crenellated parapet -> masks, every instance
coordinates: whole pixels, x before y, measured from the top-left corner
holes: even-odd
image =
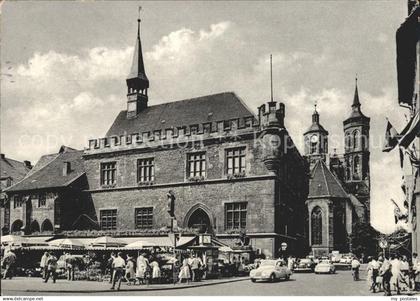
[[[258,114],[261,132],[260,133],[260,138],[262,142],[263,161],[269,171],[276,173],[278,172],[281,158],[286,150],[288,142],[288,136],[284,126],[285,108],[285,104],[272,101],[267,103],[266,103],[258,108],[259,114]]]
[[[260,124],[262,130],[273,127],[276,128],[284,128],[285,109],[285,105],[283,103],[271,102],[267,102],[259,107],[258,110],[259,114],[258,115]]]
[[[167,145],[176,144],[180,144],[184,145],[190,142],[202,141],[210,139],[220,139],[232,137],[238,137],[244,134],[256,133],[260,130],[258,121],[253,115],[248,117],[189,125],[144,132],[132,133],[119,136],[113,136],[89,140],[89,144],[85,151],[85,155],[91,154],[112,152],[122,150],[144,148],[152,148]]]

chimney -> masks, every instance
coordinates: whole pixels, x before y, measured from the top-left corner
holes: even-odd
[[[5,159],[5,154],[1,153],[0,157],[2,158],[0,159]]]
[[[27,167],[28,169],[32,169],[32,166],[30,161],[25,160],[24,163],[26,168]]]
[[[71,169],[71,165],[70,162],[63,162],[63,171],[62,175],[65,176],[66,176],[70,173]]]

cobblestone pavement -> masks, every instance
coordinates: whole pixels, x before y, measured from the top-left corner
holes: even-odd
[[[67,291],[69,295],[84,295],[88,294],[93,295],[138,295],[159,296],[176,295],[180,296],[185,295],[193,296],[198,295],[204,296],[215,295],[263,295],[267,296],[284,295],[300,296],[309,295],[328,295],[333,296],[337,295],[346,296],[362,295],[371,296],[382,296],[382,293],[373,294],[368,291],[367,283],[365,279],[366,273],[361,271],[361,281],[353,281],[352,276],[350,271],[337,271],[337,273],[332,275],[298,274],[293,274],[291,280],[272,283],[253,283],[248,279],[235,279],[235,282],[224,283],[217,280],[211,280],[192,286],[188,286],[184,284],[178,285],[151,285],[143,291],[134,291],[137,287],[122,285],[122,291],[102,291],[109,289],[109,283],[80,281],[70,283],[65,280],[58,280],[56,284],[48,283],[46,284],[42,283],[40,278],[17,278],[10,281],[8,280],[2,281],[2,295],[56,295],[60,291]],[[32,292],[27,290],[49,290],[49,292]]]

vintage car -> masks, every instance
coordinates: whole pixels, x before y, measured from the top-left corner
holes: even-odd
[[[339,262],[341,263],[339,264],[345,264],[350,265],[352,261],[353,257],[351,254],[347,254],[343,255]]]
[[[298,260],[294,268],[294,272],[314,272],[314,271],[316,264],[312,259],[307,258],[303,258]]]
[[[281,260],[262,260],[260,266],[256,269],[250,270],[250,277],[252,282],[256,282],[258,280],[274,282],[274,281],[282,279],[288,280],[292,273],[287,267],[286,263]]]
[[[335,268],[331,260],[321,260],[320,263],[317,264],[314,271],[316,275],[317,274],[326,273],[331,274],[335,273]]]

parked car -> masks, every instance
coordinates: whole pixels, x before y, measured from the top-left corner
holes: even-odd
[[[314,271],[316,264],[312,259],[304,258],[303,259],[299,259],[294,268],[294,272],[314,272]]]
[[[343,255],[339,262],[341,263],[339,264],[345,264],[350,265],[352,261],[353,257],[352,255]]]
[[[321,262],[317,264],[314,271],[315,271],[315,274],[319,274],[324,273],[332,274],[335,273],[335,268],[331,260],[322,260]]]
[[[342,254],[332,254],[331,257],[331,261],[334,263],[339,263],[342,257]]]
[[[252,282],[256,282],[258,280],[274,282],[274,281],[282,279],[288,280],[292,273],[287,267],[286,263],[281,260],[262,260],[260,266],[256,269],[251,270],[250,277]]]

